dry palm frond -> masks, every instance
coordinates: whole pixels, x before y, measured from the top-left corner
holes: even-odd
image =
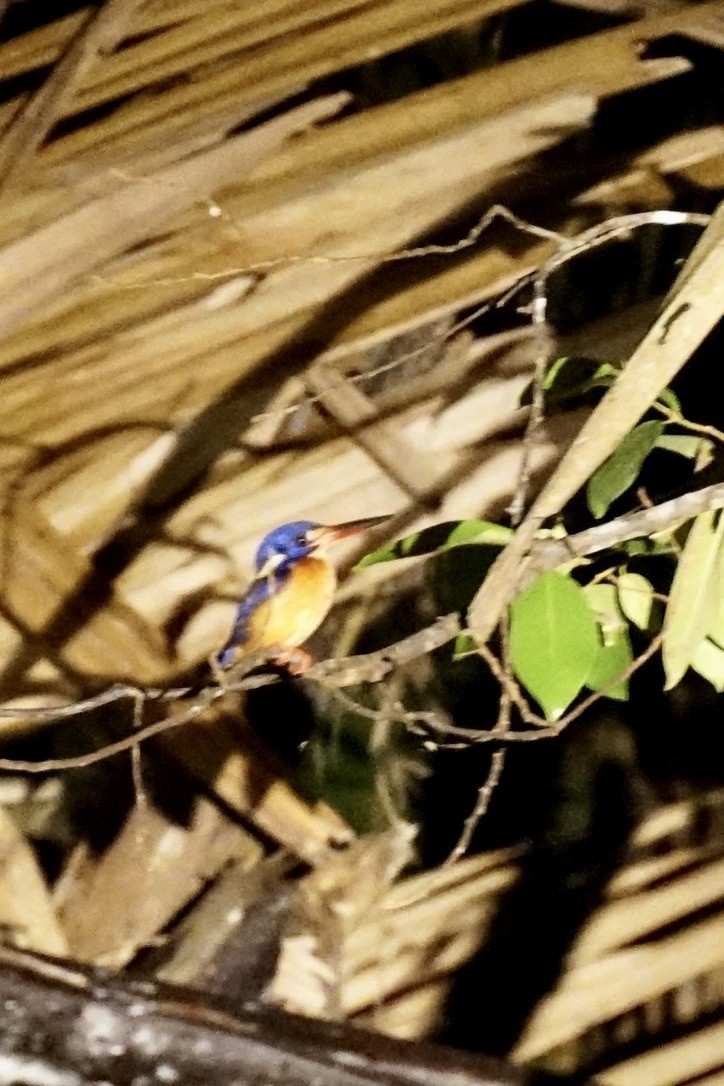
[[[570,252],[569,241],[615,212],[656,211],[688,192],[697,213],[724,184],[724,143],[708,114],[689,132],[668,116],[635,150],[615,132],[601,151],[596,116],[645,88],[655,99],[721,44],[718,0],[664,10],[643,0],[628,23],[500,59],[498,30],[509,11],[526,24],[529,10],[517,0],[334,0],[238,4],[229,0],[107,0],[0,43],[0,69],[9,94],[0,105],[0,490],[0,665],[3,700],[34,707],[72,700],[118,679],[163,686],[205,662],[224,636],[257,540],[273,525],[300,517],[339,522],[372,510],[394,514],[393,528],[500,511],[515,489],[528,410],[519,399],[540,359],[556,348],[553,331],[531,323],[519,286],[544,262]],[[406,826],[337,855],[331,846],[351,836],[337,815],[302,801],[240,731],[230,704],[156,743],[153,766],[190,799],[183,827],[148,801],[134,753],[135,804],[114,841],[97,856],[76,842],[52,895],[23,834],[0,819],[8,862],[0,892],[0,923],[30,948],[123,966],[171,932],[178,940],[166,976],[195,983],[220,944],[203,936],[204,918],[220,908],[232,929],[231,893],[251,904],[298,859],[314,869],[301,881],[273,992],[291,1008],[365,1020],[381,1029],[416,1037],[434,1022],[452,972],[474,952],[524,860],[517,852],[497,853],[396,882],[411,846]],[[616,1047],[647,1012],[655,1042],[661,1002],[706,981],[709,1015],[721,1001],[723,872],[720,843],[682,839],[693,810],[667,808],[643,827],[635,850],[571,954],[564,977],[530,1024],[517,1055],[582,1066],[576,1046],[597,1037],[610,1086],[626,1086],[639,1074],[659,1086],[719,1073],[722,1030],[693,1012],[660,1056]],[[366,104],[353,93],[375,72],[441,43],[478,48],[467,67]],[[577,410],[549,419],[529,457],[529,472],[549,473],[587,416]],[[281,858],[262,861],[263,848],[238,817],[284,848]],[[39,729],[40,718],[2,721],[3,735]],[[688,56],[655,56],[683,38],[698,43]],[[360,580],[362,594],[396,571],[386,568]],[[8,887],[12,877],[29,903],[24,916]],[[486,326],[487,310],[511,298]],[[519,214],[492,212],[502,200]]]

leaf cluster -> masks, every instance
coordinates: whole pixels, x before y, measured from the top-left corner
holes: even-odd
[[[667,388],[662,391],[651,412],[655,417],[642,421],[627,434],[616,449],[590,478],[586,488],[586,499],[589,510],[596,519],[602,518],[614,502],[629,490],[639,477],[646,461],[656,449],[684,457],[690,461],[696,472],[710,464],[714,450],[714,441],[698,432],[703,429],[685,419],[680,401],[672,389]],[[562,357],[552,363],[544,377],[543,388],[549,407],[556,407],[582,401],[598,395],[613,385],[621,371],[609,362],[600,363],[586,358]],[[671,432],[672,427],[690,432]]]
[[[720,691],[724,690],[724,512],[708,509],[692,520],[646,538],[629,539],[612,550],[613,562],[597,573],[588,559],[572,555],[570,562],[540,574],[513,600],[507,616],[504,661],[508,682],[518,684],[541,708],[547,721],[559,721],[579,695],[586,691],[617,700],[628,700],[630,675],[636,666],[631,633],[660,641],[667,689],[677,684],[691,667]],[[655,404],[654,415],[637,425],[587,482],[586,498],[591,515],[600,520],[617,500],[634,486],[647,459],[657,448],[687,458],[696,471],[711,460],[714,442],[684,417],[677,396],[667,388]],[[513,538],[512,528],[478,519],[435,525],[388,544],[363,558],[358,567],[475,546],[496,553]],[[607,387],[619,374],[614,366],[564,358],[556,361],[547,372],[543,388],[552,403],[570,402]],[[672,572],[668,596],[657,593],[651,580],[640,571],[642,556],[666,554]],[[473,635],[467,632],[456,638],[456,658],[479,651]],[[566,533],[559,527],[538,533],[545,538]],[[471,558],[471,569],[481,566]]]

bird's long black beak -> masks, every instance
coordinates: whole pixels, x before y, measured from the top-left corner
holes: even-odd
[[[385,515],[350,521],[335,525],[321,527],[309,533],[310,541],[317,547],[323,547],[339,540],[359,534],[364,531],[380,525],[390,520],[392,515]]]

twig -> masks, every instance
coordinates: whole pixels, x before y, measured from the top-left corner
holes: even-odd
[[[146,740],[188,722],[197,716],[215,700],[225,692],[219,688],[208,688],[199,699],[183,713],[148,725],[131,735],[87,754],[70,757],[44,760],[35,762],[17,759],[0,758],[0,770],[5,771],[25,773],[44,773],[86,767],[123,752],[131,750]]]
[[[694,433],[700,434],[709,437],[718,442],[724,443],[724,432],[712,425],[698,423],[688,419],[679,412],[671,409],[658,401],[652,406],[656,411],[668,420]]]
[[[478,654],[482,657],[501,686],[504,693],[517,708],[523,720],[531,724],[548,724],[545,720],[534,713],[530,708],[518,684],[513,677],[511,667],[503,666],[487,645],[482,645],[476,650],[471,650],[471,655]],[[496,728],[497,733],[501,730]]]
[[[573,557],[583,557],[606,550],[629,540],[661,533],[705,511],[724,507],[724,482],[688,493],[649,508],[629,514],[560,540],[551,540],[534,543],[523,576],[521,587],[539,573],[567,562]]]
[[[254,653],[229,671],[229,681],[223,686],[208,686],[194,693],[194,703],[183,712],[139,729],[132,735],[84,755],[33,762],[25,760],[0,758],[0,771],[42,773],[85,767],[131,749],[145,740],[189,722],[228,692],[253,689],[279,681],[276,675],[244,675],[267,660],[272,653]],[[396,666],[430,652],[453,639],[461,627],[458,616],[453,614],[440,619],[429,627],[379,652],[338,660],[323,661],[309,669],[304,677],[336,688],[365,681],[378,682]],[[146,700],[146,692],[130,685],[114,687],[93,697],[71,705],[37,711],[12,707],[0,709],[0,716],[42,716],[45,720],[66,718],[123,698]],[[171,691],[151,690],[147,696],[167,700],[191,693],[190,688],[177,688]]]
[[[150,689],[143,689],[127,685],[116,684],[108,689],[90,697],[60,706],[40,706],[36,707],[14,706],[0,706],[0,718],[30,718],[42,721],[59,720],[80,715],[116,701],[135,698],[138,694],[142,694],[145,700],[151,700],[157,697],[181,697],[187,688],[165,691]]]
[[[503,734],[495,731],[472,731],[465,733],[463,729],[455,729],[444,724],[445,731],[456,736],[468,734],[471,746],[489,742],[528,742],[557,736],[598,701],[611,689],[629,678],[659,650],[664,635],[658,633],[645,650],[622,671],[598,690],[591,693],[577,706],[558,720],[551,722],[533,712],[525,701],[521,707],[520,701],[516,699],[516,704],[526,721],[538,725],[534,730],[509,731]],[[522,696],[512,678],[504,673],[500,667],[499,662],[495,661],[497,665],[496,677],[504,684],[506,691],[518,689],[518,697]],[[495,660],[494,656],[483,645],[482,650]]]
[[[505,762],[506,750],[502,748],[493,752],[490,768],[486,779],[479,789],[474,808],[465,820],[462,832],[456,844],[441,866],[451,865],[464,856],[470,845],[474,831],[487,811],[494,792],[501,778]]]
[[[338,382],[332,382],[322,391],[301,397],[294,403],[282,408],[261,412],[251,417],[252,424],[267,419],[280,419],[293,415],[302,408],[321,402],[326,394],[346,382],[364,382],[387,373],[420,355],[427,353],[434,344],[446,342],[491,310],[501,308],[529,284],[533,284],[534,296],[545,297],[545,286],[549,275],[567,261],[646,224],[673,225],[688,224],[706,226],[711,216],[695,213],[653,211],[612,218],[572,239],[553,231],[546,230],[521,218],[502,205],[493,205],[481,218],[465,238],[449,245],[431,245],[394,252],[377,251],[350,255],[315,255],[295,254],[211,273],[199,272],[176,279],[161,279],[142,284],[130,284],[120,289],[145,289],[150,285],[166,285],[181,284],[198,279],[207,280],[248,275],[295,263],[310,263],[331,264],[374,260],[380,264],[427,257],[434,254],[453,255],[475,244],[486,229],[498,218],[502,218],[521,232],[556,242],[558,247],[554,255],[537,270],[523,272],[502,296],[483,303],[430,341],[374,368],[349,375]],[[534,301],[533,316],[544,311]]]
[[[470,730],[451,725],[438,713],[429,711],[377,710],[361,705],[342,692],[341,687],[351,684],[350,674],[358,675],[365,671],[365,660],[371,659],[374,674],[381,665],[377,653],[340,661],[328,660],[316,665],[306,673],[306,678],[314,678],[333,693],[347,708],[361,716],[376,721],[383,719],[398,721],[413,729],[420,725],[438,733],[459,739],[461,747],[491,742],[503,743],[532,741],[556,736],[610,688],[629,677],[658,650],[662,639],[659,634],[641,655],[625,670],[560,720],[552,723],[534,713],[527,704],[514,680],[504,672],[500,664],[486,646],[482,646],[484,658],[495,665],[494,673],[514,702],[525,720],[539,725],[532,731]],[[229,691],[247,689],[260,685],[253,676],[247,681],[241,680],[227,687],[206,687],[199,692],[194,703],[182,713],[148,725],[129,736],[84,755],[38,761],[0,758],[0,771],[38,774],[87,767],[135,747],[146,740],[189,722]],[[442,621],[384,651],[388,653],[417,639],[424,645],[424,635],[443,627]],[[323,675],[312,676],[311,672],[323,666],[330,671],[341,665],[340,676],[343,681],[336,683]],[[277,676],[260,676],[264,685],[277,681]],[[393,665],[389,663],[380,676],[384,677]],[[446,617],[459,623],[457,615]],[[381,681],[367,676],[366,681]],[[447,642],[442,639],[434,647]],[[67,711],[75,706],[61,707]],[[426,651],[421,649],[416,655],[421,655]]]
[[[532,387],[531,407],[527,422],[522,444],[522,456],[515,493],[509,508],[512,526],[517,527],[523,518],[531,476],[534,446],[545,416],[545,398],[543,385],[550,354],[550,339],[547,333],[547,296],[545,290],[545,280],[536,276],[533,286],[532,321],[537,333],[538,347],[535,360]]]
[[[570,238],[523,219],[503,205],[497,204],[490,207],[480,218],[464,238],[449,244],[430,244],[391,252],[387,250],[374,250],[353,254],[313,254],[295,253],[212,272],[197,271],[182,277],[160,278],[114,288],[122,290],[145,290],[153,286],[181,285],[196,281],[211,282],[251,275],[297,264],[343,264],[373,261],[382,264],[395,263],[437,255],[455,255],[475,245],[486,230],[498,219],[503,219],[520,231],[545,240],[550,240],[564,246],[570,243]],[[105,282],[100,276],[94,276],[97,281]]]
[[[333,660],[322,661],[312,666],[305,674],[306,679],[337,687],[341,687],[367,682],[378,682],[394,669],[420,656],[427,655],[455,638],[462,631],[459,616],[453,613],[442,617],[424,629],[381,650],[364,655],[352,656],[342,660]]]

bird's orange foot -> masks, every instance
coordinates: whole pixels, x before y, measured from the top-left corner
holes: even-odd
[[[269,658],[271,663],[286,670],[293,676],[299,676],[303,674],[311,667],[314,662],[313,656],[305,650],[297,647],[298,648],[282,648],[273,651]]]

